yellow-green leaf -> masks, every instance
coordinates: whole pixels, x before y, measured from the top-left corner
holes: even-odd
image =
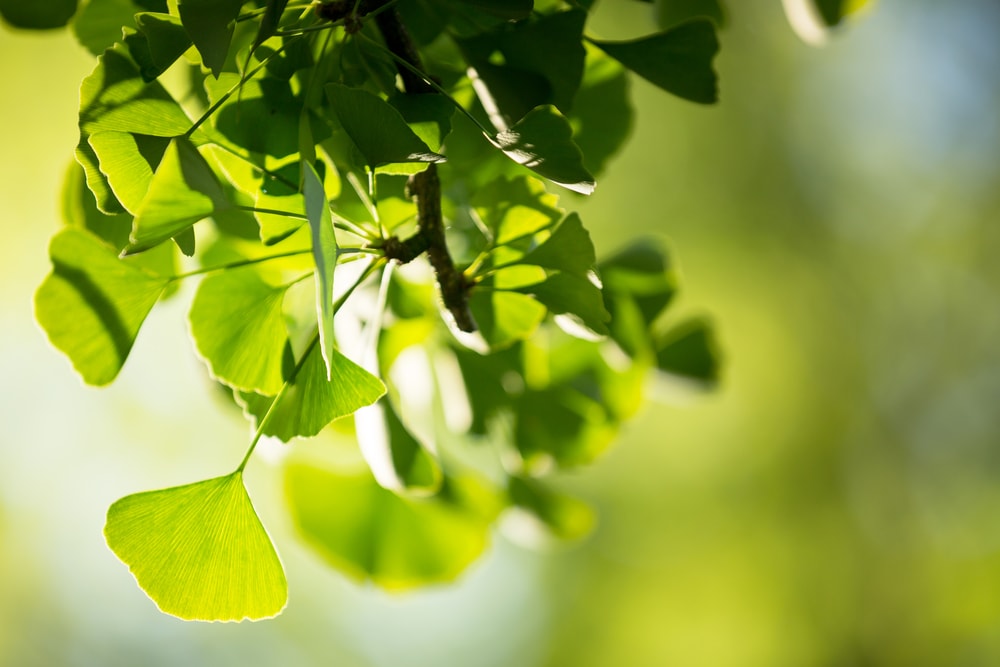
[[[109,509],[104,533],[109,547],[129,568],[140,587],[162,611],[186,620],[221,621],[255,620],[273,617],[282,611],[287,601],[287,584],[280,560],[254,509],[242,481],[242,473],[236,473],[187,485],[130,495],[115,502]]]

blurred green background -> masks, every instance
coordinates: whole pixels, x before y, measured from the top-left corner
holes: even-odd
[[[262,456],[248,471],[250,489],[286,563],[291,591],[290,607],[276,621],[230,625],[185,623],[159,613],[103,543],[104,512],[113,500],[137,490],[169,486],[226,472],[245,446],[246,426],[217,402],[186,338],[183,298],[155,310],[119,380],[107,390],[86,389],[32,321],[31,294],[48,270],[47,240],[60,224],[58,191],[76,139],[77,90],[93,62],[65,31],[43,35],[0,31],[2,157],[0,167],[2,336],[0,359],[0,665],[330,664],[347,665],[784,667],[1000,665],[1000,161],[1000,5],[994,0],[883,0],[822,50],[806,46],[790,31],[778,0],[731,1],[719,59],[723,101],[715,108],[696,107],[634,82],[638,118],[630,146],[611,166],[593,199],[576,203],[599,248],[608,253],[640,233],[668,234],[685,275],[684,293],[672,315],[710,314],[727,358],[721,390],[703,396],[663,384],[611,454],[563,485],[597,506],[601,523],[584,543],[529,550],[497,534],[491,552],[454,586],[398,596],[349,583],[300,546],[286,521],[276,472]],[[647,5],[604,0],[594,27],[610,38],[651,30]]]

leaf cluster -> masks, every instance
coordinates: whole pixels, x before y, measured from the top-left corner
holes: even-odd
[[[356,442],[361,466],[332,465],[317,454],[294,456],[285,469],[288,509],[303,538],[326,560],[348,574],[396,589],[453,579],[484,550],[496,517],[516,511],[557,537],[580,537],[593,522],[587,506],[559,492],[547,476],[594,461],[639,406],[651,376],[667,374],[709,387],[717,380],[718,362],[710,326],[702,320],[663,325],[679,279],[661,239],[642,239],[600,258],[579,215],[565,210],[564,197],[589,194],[630,131],[629,77],[635,74],[667,92],[699,104],[716,101],[717,28],[725,19],[716,0],[660,1],[650,32],[625,41],[602,40],[588,31],[590,2],[542,0],[337,0],[319,3],[270,0],[92,0],[78,10],[75,3],[0,3],[0,14],[17,27],[46,28],[67,23],[98,61],[80,87],[79,139],[62,194],[66,225],[51,241],[52,270],[35,294],[36,316],[49,338],[89,385],[108,385],[122,369],[151,308],[174,295],[181,280],[199,281],[187,316],[195,353],[254,429],[245,457],[231,473],[193,484],[128,496],[110,507],[105,533],[110,546],[161,610],[186,619],[233,620],[273,617],[285,605],[286,583],[280,562],[244,488],[242,473],[258,441],[267,435],[285,442],[317,436]]]

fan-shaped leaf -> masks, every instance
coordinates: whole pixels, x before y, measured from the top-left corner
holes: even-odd
[[[717,101],[717,78],[712,66],[712,61],[719,48],[714,26],[708,20],[694,20],[662,33],[635,40],[622,42],[592,41],[600,48],[627,68],[666,91],[695,102],[707,104]]]
[[[549,269],[562,271],[583,278],[594,266],[596,259],[594,248],[588,232],[584,228],[578,214],[572,213],[563,220],[547,240],[520,259],[517,263],[539,266]]]
[[[450,481],[438,496],[426,499],[403,498],[379,486],[369,473],[345,474],[303,464],[294,464],[286,469],[285,487],[295,522],[300,532],[322,557],[344,572],[359,579],[370,579],[386,589],[402,589],[455,579],[487,547],[490,521],[497,511],[497,500],[476,483]]]
[[[360,152],[369,168],[396,163],[431,163],[444,161],[445,157],[434,152],[409,127],[400,112],[382,98],[366,91],[337,84],[329,84],[326,88],[329,101],[343,128]]]
[[[269,286],[253,270],[231,270],[217,273],[205,278],[200,285],[191,307],[189,318],[192,336],[199,353],[206,361],[214,377],[234,388],[269,395],[277,394],[294,365],[294,361],[282,315],[282,302],[286,288]]]
[[[541,106],[533,110],[511,128],[488,139],[511,159],[562,186],[582,194],[592,194],[596,184],[583,165],[581,151],[572,141],[572,130],[567,120],[552,106]]]
[[[168,284],[168,279],[137,268],[128,261],[119,259],[113,249],[85,231],[71,228],[59,232],[52,240],[49,251],[54,268],[35,293],[35,316],[53,344],[67,355],[87,384],[102,385],[110,383],[117,375],[126,360],[143,321]]]
[[[717,348],[710,324],[703,319],[693,319],[678,325],[661,336],[655,341],[656,365],[662,371],[707,384],[713,384],[718,381],[719,365]]]
[[[385,393],[385,387],[381,381],[334,349],[331,361],[331,380],[327,379],[327,369],[318,345],[318,339],[314,339],[314,343],[299,364],[298,370],[286,388],[275,397],[265,396],[254,393],[240,393],[238,397],[247,412],[259,422],[276,401],[264,429],[264,434],[275,436],[286,442],[297,436],[312,437],[334,420],[353,413],[360,408],[373,403]]]
[[[235,20],[239,14],[243,0],[181,0],[178,7],[180,18],[185,29],[201,55],[203,63],[218,77],[226,60],[233,34]]]
[[[183,232],[200,220],[216,212],[230,207],[219,183],[211,168],[192,143],[183,136],[172,140],[154,174],[147,193],[136,213],[127,254],[141,252]]]
[[[281,612],[287,602],[287,584],[280,560],[247,495],[240,471],[232,474],[188,485],[130,495],[117,501],[110,507],[104,532],[109,547],[129,568],[141,588],[162,611],[186,620],[235,621],[270,618]]]

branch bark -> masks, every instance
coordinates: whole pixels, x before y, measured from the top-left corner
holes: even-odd
[[[473,333],[478,328],[467,304],[471,285],[463,273],[456,268],[446,243],[441,205],[441,190],[436,165],[431,163],[426,170],[410,177],[406,188],[416,202],[418,231],[404,241],[392,236],[384,242],[382,248],[386,257],[405,264],[426,251],[435,274],[443,303],[460,330]],[[390,7],[376,15],[375,19],[388,48],[397,56],[411,65],[416,71],[425,72],[420,56],[395,7]],[[420,94],[433,93],[434,89],[421,77],[406,67],[396,66],[406,94]]]

